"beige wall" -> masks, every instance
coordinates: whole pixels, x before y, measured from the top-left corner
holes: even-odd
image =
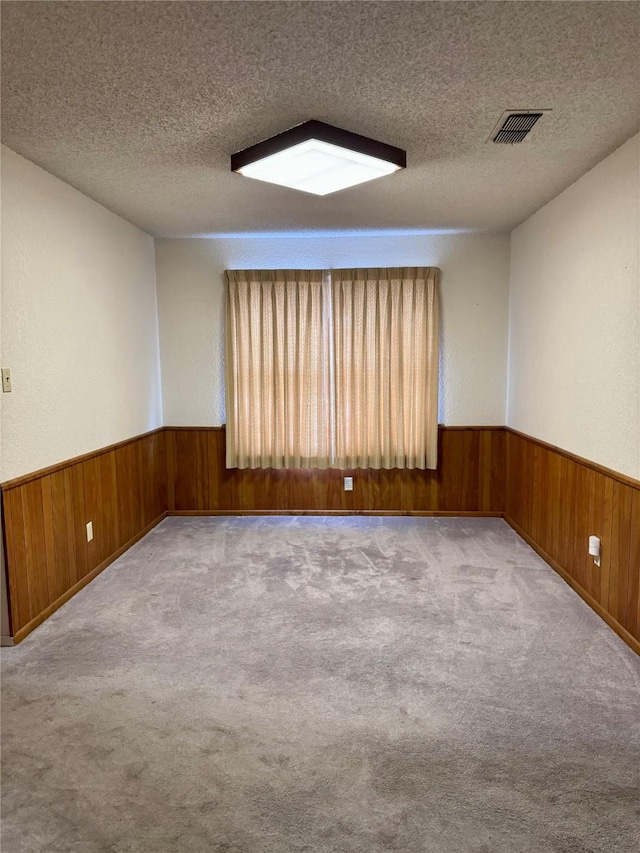
[[[6,480],[158,427],[161,422],[154,246],[152,238],[4,146],[2,152],[2,366],[12,369],[13,392],[2,397],[2,440],[0,478]]]
[[[253,236],[156,240],[158,297],[165,424],[174,425],[218,425],[225,422],[223,366],[223,272],[225,268],[319,268],[432,265],[441,267],[442,353],[440,421],[449,424],[503,424],[505,415],[509,248],[509,235],[459,234]]]
[[[640,137],[636,136],[523,224],[511,235],[510,304],[509,308],[509,236],[485,234],[275,235],[156,240],[155,249],[151,238],[10,150],[3,148],[2,201],[2,365],[12,369],[14,391],[0,399],[2,422],[1,479],[7,479],[151,429],[162,423],[157,318],[159,313],[165,424],[210,425],[224,423],[223,346],[223,272],[225,268],[438,265],[441,269],[442,324],[440,421],[449,424],[503,424],[508,393],[507,421],[510,426],[635,477],[640,477],[640,290],[639,247]]]
[[[508,425],[630,476],[640,478],[640,136],[635,136],[513,232],[511,250],[510,354],[508,396]]]

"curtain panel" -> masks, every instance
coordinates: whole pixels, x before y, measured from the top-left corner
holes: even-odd
[[[329,466],[331,457],[330,378],[328,273],[320,270],[253,270],[249,271],[227,271],[225,360],[227,428],[227,467],[252,468],[324,468]]]
[[[393,268],[389,269],[242,271],[227,271],[226,344],[227,467],[318,468],[436,468],[437,458],[438,361],[438,270],[434,268]]]
[[[438,314],[437,291],[438,270],[434,268],[392,268],[384,269],[332,270],[332,314],[335,367],[335,466],[341,468],[436,468],[437,459],[438,371]]]

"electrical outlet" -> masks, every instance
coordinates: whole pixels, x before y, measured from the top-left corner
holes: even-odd
[[[94,537],[93,530],[93,525],[92,521],[91,521],[86,524],[86,530],[87,540],[88,542],[92,541]]]
[[[347,491],[353,491],[353,477],[344,477],[344,490]]]
[[[11,380],[11,376],[10,369],[6,368],[1,370],[2,384],[2,390],[4,393],[8,393],[12,391]]]

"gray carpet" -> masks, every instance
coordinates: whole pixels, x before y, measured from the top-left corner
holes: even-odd
[[[168,518],[15,649],[2,649],[3,853],[303,853],[421,853],[628,853],[640,851],[640,660],[500,519],[272,518]]]

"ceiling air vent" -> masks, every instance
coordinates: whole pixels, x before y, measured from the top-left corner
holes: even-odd
[[[542,112],[529,112],[525,113],[513,113],[507,116],[502,126],[492,140],[496,143],[507,144],[521,143],[542,115]]]

